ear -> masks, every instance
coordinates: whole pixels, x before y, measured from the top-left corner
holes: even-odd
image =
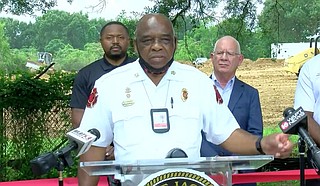
[[[210,59],[212,64],[213,64],[214,58],[215,56],[213,55],[215,55],[214,52],[211,52],[210,55]]]
[[[174,36],[174,53],[176,50],[178,45],[178,41],[176,36]]]
[[[134,38],[133,43],[134,49],[137,54],[138,54],[137,44],[137,40],[135,39]]]
[[[239,65],[238,63],[239,67],[242,63],[244,59],[244,57],[241,53],[239,56]]]

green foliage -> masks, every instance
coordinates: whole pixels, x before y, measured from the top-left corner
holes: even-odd
[[[76,71],[87,65],[92,62],[100,58],[102,58],[103,54],[104,53],[102,48],[99,43],[89,43],[85,45],[85,49],[83,50],[75,49],[71,47],[73,46],[67,45],[61,50],[59,50],[55,58],[56,66],[55,64],[55,69],[61,70],[72,71]]]
[[[128,49],[127,54],[128,52],[128,56],[133,58],[137,57],[137,55],[135,51],[134,52],[133,42],[136,25],[138,21],[138,19],[136,18],[141,17],[137,15],[136,17],[128,17],[126,16],[124,11],[115,19],[121,22],[125,25],[126,25],[129,31],[129,35],[131,39],[131,44]]]
[[[26,65],[27,61],[37,61],[36,52],[37,51],[33,48],[25,48],[20,50],[14,49],[9,50],[10,54],[9,52],[10,57],[8,60],[1,64],[0,65],[3,68],[0,68],[0,72],[5,73],[10,73],[14,71],[23,71],[27,70],[27,69]]]
[[[63,43],[63,40],[59,39],[54,39],[52,40],[48,43],[49,44],[45,46],[44,50],[47,52],[52,53],[50,54],[54,55],[60,50],[62,49],[67,45]]]
[[[0,66],[1,68],[1,64],[7,63],[10,57],[9,45],[7,37],[4,34],[4,24],[0,22],[0,55],[1,53],[0,58]],[[2,66],[1,70],[3,68]]]
[[[89,20],[88,15],[81,13],[70,13],[63,11],[51,10],[41,16],[37,17],[35,23],[27,23],[14,20],[10,18],[0,18],[0,22],[5,23],[5,34],[9,39],[9,41],[11,48],[16,48],[20,49],[24,47],[33,47],[40,51],[44,51],[45,47],[53,40],[58,39],[65,44],[70,44],[73,48],[82,49],[86,43],[97,42],[99,38],[99,33],[102,26],[107,22],[103,19],[97,19]]]
[[[70,126],[68,113],[62,111],[59,118],[64,118],[66,125],[59,128],[53,129],[46,125],[52,119],[51,114],[60,109],[68,109],[68,104],[70,95],[70,91],[74,77],[74,73],[65,73],[58,71],[52,74],[49,74],[49,78],[43,79],[37,78],[36,73],[25,71],[19,71],[9,74],[3,74],[0,77],[0,101],[1,109],[5,114],[3,119],[0,124],[0,130],[2,134],[0,138],[1,144],[4,146],[5,150],[1,152],[1,165],[7,165],[5,169],[0,169],[0,175],[8,175],[5,180],[18,178],[29,179],[35,178],[30,170],[30,160],[36,157],[45,150],[48,151],[47,147],[44,146],[48,136],[52,138],[56,135],[63,137],[66,130]]]
[[[300,181],[292,180],[294,181],[284,181],[280,182],[266,183],[257,183],[257,186],[298,186],[300,185]]]
[[[175,55],[175,59],[178,60],[187,60],[191,61],[199,57],[205,57],[209,58],[210,54],[213,50],[213,43],[215,42],[216,38],[214,34],[211,34],[217,31],[216,27],[211,26],[211,27],[200,26],[199,28],[195,28],[190,31],[186,33],[184,40],[179,40],[177,50]]]
[[[32,14],[36,11],[46,12],[47,10],[52,8],[56,6],[57,5],[57,1],[51,0],[40,0],[42,1],[34,0],[23,1],[9,0],[5,0],[0,2],[0,12],[10,12],[13,14],[17,15],[28,14]],[[73,1],[71,0],[66,0],[66,1],[71,3]]]
[[[4,30],[6,35],[9,39],[9,43],[12,48],[17,48],[30,47],[33,42],[33,36],[35,35],[35,31],[32,28],[31,23],[27,24],[28,23],[18,21],[11,18],[0,18],[0,22],[3,22],[5,25]]]
[[[269,39],[269,43],[274,42],[274,43],[281,42],[301,42],[305,41],[308,42],[307,36],[313,35],[318,33],[320,12],[318,11],[320,7],[320,2],[316,0],[305,1],[301,0],[288,1],[284,0],[272,1],[274,0],[266,0],[264,4],[264,8],[259,18],[259,24],[265,37]]]
[[[204,21],[208,21],[212,24],[216,24],[220,22],[221,17],[220,19],[219,15],[224,18],[230,18],[232,17],[240,19],[243,25],[247,26],[251,29],[255,27],[256,14],[257,14],[256,10],[258,5],[259,5],[263,2],[260,0],[243,1],[235,0],[204,0],[200,1],[196,0],[190,0],[186,1],[180,0],[150,0],[155,3],[155,7],[146,7],[147,12],[151,12],[162,13],[170,17],[174,25],[178,24],[182,20],[191,18],[191,25],[197,28],[199,20]],[[242,26],[241,25],[240,30]]]

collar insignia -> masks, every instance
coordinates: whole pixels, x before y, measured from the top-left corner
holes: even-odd
[[[122,103],[122,106],[125,107],[131,106],[135,103],[131,98],[130,100],[131,96],[130,92],[131,94],[131,90],[128,86],[125,90],[126,100],[125,99]]]

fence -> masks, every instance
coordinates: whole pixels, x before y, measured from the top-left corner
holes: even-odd
[[[42,176],[35,177],[31,171],[30,160],[46,152],[52,152],[65,145],[66,139],[65,135],[67,131],[71,129],[71,124],[69,102],[71,89],[74,77],[74,73],[56,72],[49,75],[50,78],[42,79],[33,72],[21,72],[14,74],[0,76],[0,140],[1,144],[0,151],[0,181],[24,180],[28,179],[57,177],[57,170],[53,170]],[[74,176],[76,173],[76,165],[72,170],[67,169],[64,176]]]
[[[2,109],[1,117],[1,150],[0,157],[1,155],[0,181],[7,181],[25,179],[34,179],[35,177],[32,173],[30,164],[30,160],[46,152],[55,151],[66,143],[65,133],[71,128],[70,119],[69,108],[58,107],[61,101],[57,101],[57,106],[48,113],[40,113],[41,111],[36,112],[23,119],[17,120],[12,116],[12,109]],[[54,171],[45,176],[48,177],[55,176]]]

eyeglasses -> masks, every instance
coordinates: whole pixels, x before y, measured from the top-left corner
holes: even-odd
[[[229,56],[234,57],[232,56],[241,55],[239,53],[228,51],[214,51],[214,54],[218,56],[218,57],[222,57],[225,53],[229,58]]]

